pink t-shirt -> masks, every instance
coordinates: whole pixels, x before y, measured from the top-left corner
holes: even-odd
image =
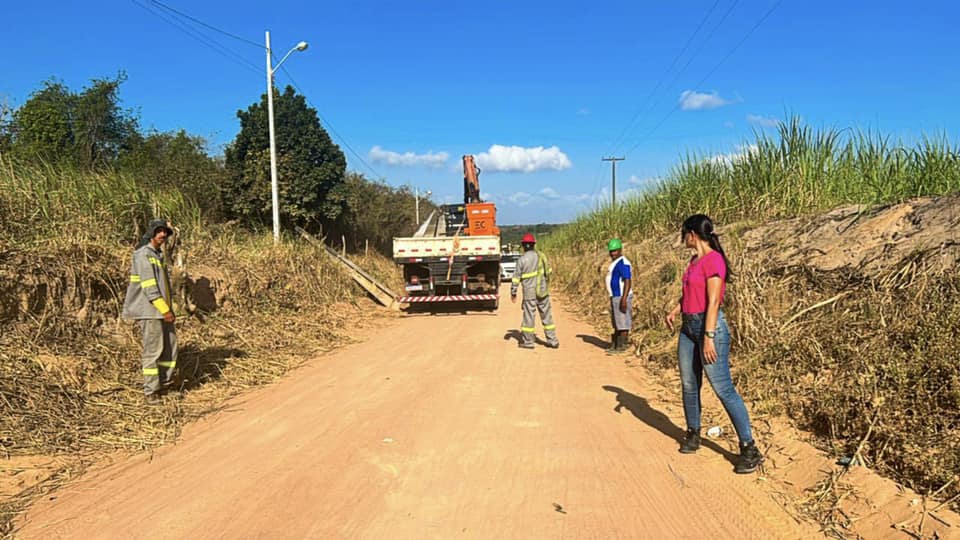
[[[722,281],[720,296],[721,304],[724,297],[727,271],[726,265],[721,254],[716,251],[712,251],[699,259],[693,256],[682,278],[682,293],[681,306],[682,312],[687,314],[704,313],[707,307],[707,279],[714,276],[719,276]]]

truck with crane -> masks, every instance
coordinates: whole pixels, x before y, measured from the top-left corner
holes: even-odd
[[[497,310],[499,301],[501,250],[499,229],[496,224],[496,208],[494,203],[482,201],[480,197],[479,178],[480,171],[470,154],[462,157],[464,173],[464,204],[444,205],[430,215],[412,237],[397,237],[393,239],[393,260],[401,267],[404,283],[404,295],[398,298],[399,303],[411,304],[453,303],[473,307]]]

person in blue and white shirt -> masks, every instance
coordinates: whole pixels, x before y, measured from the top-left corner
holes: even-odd
[[[611,260],[606,278],[606,286],[610,299],[611,319],[614,331],[612,336],[611,345],[607,350],[607,354],[617,354],[626,351],[629,346],[629,333],[632,327],[632,302],[633,296],[631,288],[632,266],[629,260],[622,253],[622,240],[614,238],[608,242],[608,249]]]

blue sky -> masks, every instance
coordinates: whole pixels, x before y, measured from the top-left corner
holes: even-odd
[[[167,5],[254,43],[233,39],[184,20],[148,0],[4,2],[4,54],[0,56],[0,99],[17,106],[52,75],[78,91],[91,79],[126,71],[128,79],[121,91],[124,105],[138,110],[144,127],[162,130],[184,129],[209,139],[216,154],[240,129],[235,113],[259,99],[265,88],[263,32],[270,29],[277,57],[303,39],[311,44],[284,64],[346,154],[349,168],[396,185],[408,184],[432,192],[435,202],[453,202],[462,196],[460,155],[475,154],[482,169],[481,191],[498,205],[501,223],[559,222],[571,219],[609,197],[610,165],[599,160],[606,155],[627,156],[617,167],[618,191],[642,188],[650,179],[665,174],[687,151],[707,155],[735,153],[756,131],[792,112],[815,126],[874,129],[911,142],[924,133],[945,133],[956,141],[960,107],[959,5],[953,2],[707,0],[682,2],[486,2],[440,1],[419,2],[165,1]],[[277,85],[291,82],[284,72],[277,72]]]

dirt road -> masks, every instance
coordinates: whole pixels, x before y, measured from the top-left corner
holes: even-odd
[[[756,475],[735,476],[724,445],[712,444],[693,456],[678,454],[676,439],[681,434],[679,408],[658,398],[654,385],[643,382],[643,370],[627,368],[622,359],[604,356],[590,328],[555,308],[562,348],[519,350],[512,334],[519,325],[519,308],[506,302],[497,315],[408,316],[370,336],[367,341],[317,359],[279,383],[235,400],[229,409],[187,428],[180,441],[149,456],[137,456],[92,474],[35,504],[26,515],[17,538],[497,538],[794,538],[815,536],[816,528],[798,524],[778,506]]]

